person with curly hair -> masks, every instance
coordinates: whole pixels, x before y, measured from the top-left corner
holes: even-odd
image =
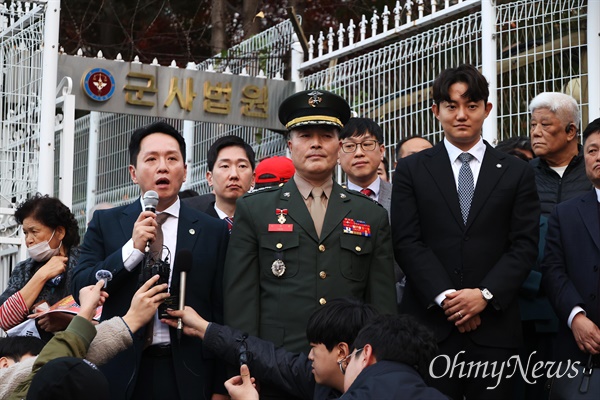
[[[25,321],[29,313],[39,304],[45,302],[52,305],[70,294],[70,284],[73,268],[79,253],[77,247],[80,240],[78,227],[75,217],[67,206],[58,199],[45,195],[37,194],[18,205],[15,211],[15,219],[22,227],[27,248],[28,258],[17,264],[13,270],[7,287],[0,297],[0,328],[7,330]],[[65,329],[73,316],[66,313],[49,313],[38,319],[38,327],[45,332],[57,332]]]

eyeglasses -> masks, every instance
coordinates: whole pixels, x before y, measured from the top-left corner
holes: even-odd
[[[354,352],[345,357],[337,362],[342,373],[343,374],[345,374],[346,370],[346,366],[345,368],[344,365],[345,363],[346,365],[350,362],[351,358],[353,355],[355,356],[359,354],[364,348],[364,347],[354,351]]]
[[[356,150],[358,145],[361,147],[363,151],[373,151],[376,149],[378,141],[376,140],[366,140],[361,143],[348,142],[342,143],[342,151],[345,153],[354,153]]]

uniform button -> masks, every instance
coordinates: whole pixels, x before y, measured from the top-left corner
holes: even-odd
[[[596,264],[593,268],[594,272],[597,272],[598,271],[598,267]]]
[[[277,243],[276,246],[277,249],[281,249],[283,247],[282,243]]]
[[[360,246],[356,246],[355,249],[358,253],[359,252],[362,250]]]
[[[469,241],[470,237],[469,239],[469,236],[465,236],[464,239],[464,241]]]
[[[322,297],[319,301],[320,305],[325,305],[327,301],[323,298]]]
[[[327,275],[325,271],[321,271],[319,274],[319,275],[321,279],[325,279]]]
[[[596,299],[596,295],[595,294],[591,294],[590,296],[591,300],[595,300]]]
[[[322,244],[320,244],[318,248],[320,252],[324,252],[325,250],[325,246]]]

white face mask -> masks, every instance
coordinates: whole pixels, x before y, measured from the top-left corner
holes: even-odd
[[[49,244],[49,241],[51,241],[56,231],[54,231],[50,239],[36,244],[28,248],[27,251],[29,257],[38,262],[43,262],[48,260],[52,257],[59,254],[59,251],[62,244],[62,240],[57,249],[52,249]]]

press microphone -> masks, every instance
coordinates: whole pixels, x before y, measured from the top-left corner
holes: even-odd
[[[159,199],[158,193],[155,191],[151,190],[146,192],[143,196],[144,211],[151,211],[155,213],[156,211],[156,206],[158,205]]]
[[[151,190],[146,192],[143,196],[144,211],[150,211],[156,214],[156,206],[158,205],[159,199],[158,192]],[[148,253],[150,248],[150,241],[147,241],[147,244],[145,248],[145,252]]]
[[[178,309],[183,310],[185,306],[186,282],[187,274],[191,269],[193,258],[192,252],[188,249],[182,249],[177,252],[173,269],[174,272],[179,271],[180,275],[179,298],[179,305]],[[181,334],[183,330],[183,325],[182,318],[178,318],[177,327],[177,335],[178,341],[181,337]]]

